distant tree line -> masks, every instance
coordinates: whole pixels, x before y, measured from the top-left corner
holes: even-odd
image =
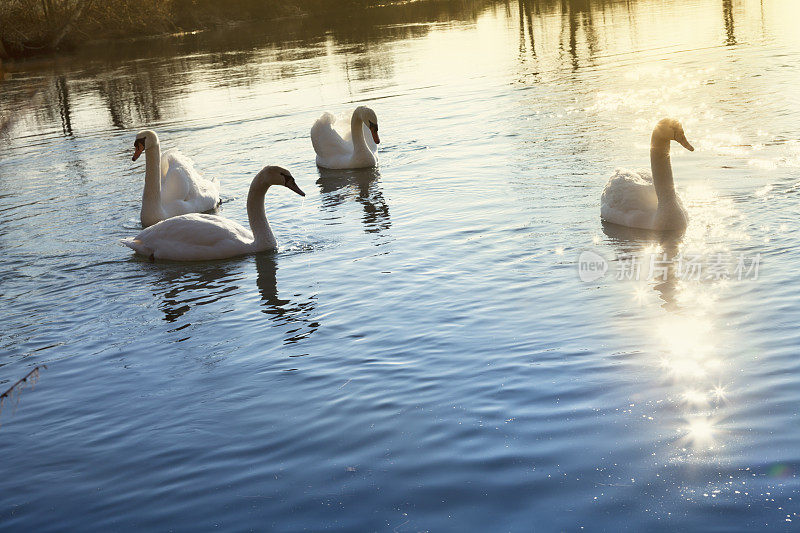
[[[281,16],[324,13],[362,7],[372,4],[374,0],[0,0],[0,59],[26,56],[72,48],[84,41],[103,38],[132,37],[178,31],[200,29],[235,21],[267,19]]]

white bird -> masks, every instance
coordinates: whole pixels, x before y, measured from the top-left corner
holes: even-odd
[[[195,169],[192,161],[177,150],[170,150],[162,155],[157,134],[150,130],[144,130],[137,134],[134,144],[135,151],[132,160],[136,161],[144,150],[146,154],[146,169],[141,211],[141,225],[146,227],[171,217],[189,213],[209,211],[215,208],[219,202],[219,183],[215,178],[206,179]]]
[[[674,140],[690,151],[694,151],[693,147],[687,140],[682,126],[677,120],[665,118],[658,122],[652,133],[650,155],[652,173],[645,170],[633,171],[618,169],[605,186],[601,198],[601,218],[606,221],[629,227],[661,231],[668,230],[684,230],[688,223],[688,215],[675,191],[670,158],[670,141]]]
[[[297,185],[289,172],[281,167],[267,166],[258,173],[251,183],[247,200],[247,210],[251,231],[235,222],[217,215],[203,214],[188,214],[169,218],[143,230],[135,237],[121,241],[139,254],[154,260],[159,259],[177,261],[198,261],[223,259],[277,248],[276,241],[266,218],[264,200],[268,188],[272,185],[280,185],[285,186],[302,196],[306,195]]]
[[[333,169],[352,169],[373,167],[377,165],[377,146],[380,142],[378,134],[378,121],[375,112],[366,106],[360,106],[353,111],[351,118],[350,131],[342,135],[334,129],[335,117],[331,114],[326,112],[315,122],[311,130],[311,136],[312,144],[316,153],[316,162],[318,166]],[[365,134],[367,130],[371,133],[370,138]]]

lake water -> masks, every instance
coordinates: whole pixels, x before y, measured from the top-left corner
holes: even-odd
[[[79,57],[17,66],[0,86],[0,111],[14,120],[0,140],[0,392],[40,366],[38,381],[7,398],[0,414],[0,527],[6,531],[91,530],[221,530],[554,531],[796,530],[800,521],[800,321],[797,218],[800,199],[800,35],[796,28],[800,7],[792,0],[409,2],[325,19],[309,18],[168,38],[91,47]],[[134,256],[119,240],[137,233],[145,161],[131,162],[135,132],[156,129],[164,147],[178,147],[223,184],[222,215],[246,224],[245,198],[251,178],[265,163],[288,167],[307,197],[272,188],[266,207],[280,250],[216,263],[152,263]],[[683,237],[648,235],[601,224],[600,193],[616,167],[649,167],[649,131],[665,115],[681,119],[695,153],[672,146],[676,185],[689,209],[691,224]],[[324,110],[342,114],[364,102],[375,109],[381,122],[380,166],[374,171],[317,170],[308,130]],[[608,270],[600,278],[579,270],[579,257]]]

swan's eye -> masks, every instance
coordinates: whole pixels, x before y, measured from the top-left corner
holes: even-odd
[[[145,140],[144,138],[140,139],[137,138],[134,143],[134,147],[137,148],[135,147],[141,146],[143,150],[145,147]]]
[[[288,183],[292,181],[293,180],[292,176],[286,173],[281,173],[281,174],[285,179],[287,182]]]
[[[372,129],[377,132],[378,130],[378,125],[373,122],[370,119],[369,124],[369,128]]]

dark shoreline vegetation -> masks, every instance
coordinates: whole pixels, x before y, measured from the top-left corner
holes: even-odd
[[[211,70],[226,69],[252,62],[255,54],[265,54],[278,62],[295,58],[299,54],[310,59],[325,56],[328,44],[362,54],[353,67],[358,69],[352,76],[382,77],[391,66],[380,45],[390,40],[422,37],[430,31],[432,24],[472,23],[491,5],[504,6],[499,0],[439,0],[393,1],[358,0],[351,2],[336,3],[337,9],[311,15],[288,15],[238,21],[230,18],[200,32],[169,26],[167,32],[152,31],[111,37],[106,33],[85,37],[70,50],[64,45],[56,52],[37,51],[38,55],[29,55],[0,61],[0,85],[4,98],[0,105],[0,141],[26,116],[34,121],[58,119],[65,135],[73,135],[73,85],[89,83],[100,97],[115,128],[126,129],[136,124],[159,122],[168,115],[169,103],[175,89],[186,82],[187,73],[196,66],[196,58],[177,61],[166,67],[158,62],[152,63],[155,58],[186,56],[201,53],[214,60],[206,67]],[[290,74],[283,65],[261,75],[280,76]],[[537,8],[540,0],[520,0],[531,10]],[[36,79],[33,83],[25,83],[26,75]],[[557,0],[545,0],[541,3],[557,4]],[[8,6],[0,1],[0,11]],[[251,83],[246,78],[235,83]]]
[[[377,3],[373,0],[170,0],[3,0],[0,4],[0,60],[17,59],[72,50],[89,41],[148,36],[208,29],[231,23],[264,20],[293,16],[334,14],[343,11],[369,7]]]

